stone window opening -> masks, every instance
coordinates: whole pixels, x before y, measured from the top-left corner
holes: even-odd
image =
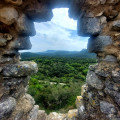
[[[34,0],[29,0],[25,1],[21,0],[2,0],[0,3],[0,67],[0,119],[3,120],[41,120],[47,119],[52,120],[59,120],[60,116],[64,120],[70,120],[74,119],[79,120],[99,120],[97,119],[106,120],[120,120],[120,71],[119,63],[120,57],[119,52],[120,54],[119,42],[120,36],[119,32],[120,28],[119,12],[120,0],[85,0],[84,5],[82,4],[83,0]],[[53,113],[49,118],[45,118],[46,116],[44,111],[39,111],[39,107],[35,105],[33,98],[27,93],[25,88],[28,84],[29,76],[30,75],[37,72],[37,65],[33,62],[19,61],[20,54],[19,54],[18,50],[31,49],[31,44],[28,36],[33,36],[36,34],[33,22],[41,22],[51,20],[52,16],[52,9],[56,7],[68,7],[70,10],[70,17],[78,20],[78,25],[77,29],[80,36],[89,36],[90,38],[88,42],[88,49],[90,52],[97,53],[98,60],[98,64],[89,67],[89,71],[86,78],[86,84],[82,88],[83,90],[80,97],[78,99],[79,101],[77,106],[78,112],[76,113],[76,117],[71,118],[71,114],[73,114],[73,111],[67,114],[67,117],[60,114]],[[12,95],[11,93],[12,88]],[[51,117],[54,116],[54,118]]]

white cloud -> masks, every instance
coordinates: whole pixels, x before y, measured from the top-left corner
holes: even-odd
[[[68,17],[68,9],[66,8],[62,8],[60,9],[54,9],[53,12],[54,16],[52,20],[50,22],[36,23],[35,24],[36,32],[37,32],[36,36],[32,37],[31,36],[31,41],[33,46],[30,52],[37,52],[49,50],[63,50],[74,51],[78,51],[82,50],[82,49],[87,47],[87,42],[88,38],[85,38],[77,36],[76,31],[77,25],[77,21],[73,20]]]
[[[68,8],[60,9],[56,8],[58,9],[54,9],[53,11],[54,17],[52,20],[52,22],[56,24],[56,25],[60,25],[61,27],[70,29],[75,30],[77,29],[77,21],[69,18],[68,15]]]

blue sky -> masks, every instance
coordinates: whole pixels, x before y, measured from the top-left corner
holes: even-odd
[[[36,36],[32,37],[31,36],[32,49],[28,51],[30,52],[40,52],[48,50],[62,50],[75,51],[79,51],[87,47],[88,38],[78,36],[77,33],[77,21],[69,18],[68,15],[68,8],[61,8],[59,9],[53,9],[53,12],[54,16],[51,21],[47,22],[37,23],[35,23],[36,32]]]

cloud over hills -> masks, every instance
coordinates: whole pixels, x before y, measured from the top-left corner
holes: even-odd
[[[78,36],[77,33],[77,21],[74,20],[69,18],[68,15],[68,9],[66,8],[61,8],[59,9],[54,9],[53,12],[54,16],[51,21],[48,22],[36,23],[35,22],[36,34],[37,32],[36,36],[32,37],[31,36],[31,41],[33,46],[31,50],[28,51],[32,52],[37,52],[49,50],[62,50],[75,51],[79,51],[87,46],[88,38]]]

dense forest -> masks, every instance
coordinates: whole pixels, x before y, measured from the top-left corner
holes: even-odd
[[[81,87],[85,82],[87,72],[90,64],[94,64],[96,61],[96,59],[94,58],[89,58],[67,57],[61,57],[39,56],[41,57],[36,57],[25,59],[23,60],[34,61],[38,64],[38,69],[39,67],[38,73],[32,76],[31,75],[31,79],[29,83],[28,93],[32,95],[34,98],[36,102],[40,107],[40,109],[45,109],[47,112],[56,111],[64,112],[70,109],[75,107],[75,102],[76,96],[79,96],[81,91]]]

